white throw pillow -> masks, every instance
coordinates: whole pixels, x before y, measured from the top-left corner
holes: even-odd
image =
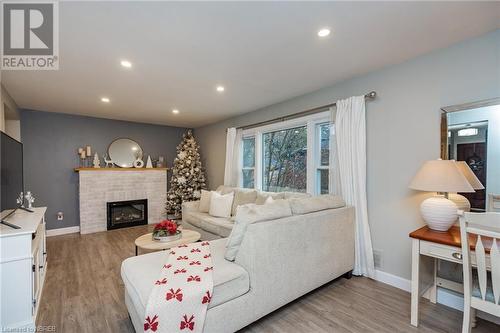
[[[259,192],[256,199],[255,203],[258,205],[260,205],[264,204],[264,203],[267,198],[271,196],[274,200],[284,199],[284,192],[277,193],[271,192]]]
[[[211,195],[211,191],[201,190],[201,195],[199,207],[199,212],[201,212],[208,213],[210,208]]]
[[[231,210],[234,197],[234,192],[229,193],[225,195],[222,195],[217,192],[213,191],[212,190],[211,195],[209,213],[209,215],[216,217],[222,217],[229,218],[231,215]]]
[[[268,196],[270,197],[267,197],[264,203],[264,205],[273,203],[275,201],[272,196]]]
[[[279,199],[265,205],[249,204],[243,205],[238,207],[234,226],[226,244],[225,258],[230,261],[234,261],[235,259],[249,224],[265,221],[275,220],[286,217],[292,216],[292,212],[288,201]]]

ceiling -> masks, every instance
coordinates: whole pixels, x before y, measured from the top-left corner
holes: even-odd
[[[352,77],[403,61],[462,40],[477,36],[500,27],[500,3],[486,2],[255,2],[60,2],[60,69],[56,71],[2,71],[2,83],[20,107],[32,109],[177,126],[198,127],[298,96]],[[330,27],[333,33],[325,39],[318,38],[317,31],[323,27]],[[134,67],[126,69],[119,65],[122,58],[131,61]],[[225,85],[224,94],[214,91],[217,84]],[[110,97],[110,104],[99,101],[102,96]],[[171,114],[173,108],[180,109],[180,114]]]

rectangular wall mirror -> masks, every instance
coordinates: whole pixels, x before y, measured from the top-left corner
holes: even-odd
[[[441,127],[441,159],[452,159],[465,162],[483,185],[485,189],[476,189],[475,193],[458,193],[468,200],[470,204],[470,211],[478,212],[491,211],[500,211],[500,98],[489,100],[442,108]]]

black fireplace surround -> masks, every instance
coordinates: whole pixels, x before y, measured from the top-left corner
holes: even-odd
[[[148,224],[148,208],[147,199],[143,199],[141,200],[120,201],[114,202],[107,202],[107,230]]]

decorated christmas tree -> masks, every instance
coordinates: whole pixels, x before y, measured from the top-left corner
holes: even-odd
[[[206,181],[200,158],[199,147],[195,140],[191,129],[183,135],[183,140],[177,147],[177,153],[172,170],[172,175],[170,184],[170,188],[167,194],[167,198],[166,209],[169,214],[181,215],[181,206],[183,202],[198,200],[201,195],[201,189],[206,188]]]

